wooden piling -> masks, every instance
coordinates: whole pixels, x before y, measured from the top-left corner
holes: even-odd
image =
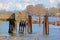
[[[28,33],[32,33],[32,19],[31,15],[28,15],[28,31],[29,29]]]
[[[39,20],[39,25],[42,25],[42,17],[40,15]]]
[[[43,30],[43,34],[44,34],[48,35],[49,33],[49,27],[48,20],[48,16],[46,14],[44,17],[44,23],[43,27],[44,25]]]

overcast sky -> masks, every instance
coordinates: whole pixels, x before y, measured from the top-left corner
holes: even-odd
[[[38,4],[42,4],[46,7],[50,8],[51,7],[57,7],[57,4],[60,3],[60,0],[0,0],[0,10],[13,10],[11,11],[16,10],[21,10],[25,9],[27,5],[32,4],[33,5]]]

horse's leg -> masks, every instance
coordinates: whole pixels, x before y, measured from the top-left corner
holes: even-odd
[[[22,25],[20,28],[20,32],[22,32]]]
[[[11,25],[9,23],[9,29],[8,31],[10,34],[11,30]]]
[[[12,26],[13,25],[9,24],[9,33],[12,33]]]
[[[26,24],[25,26],[25,33],[26,31]]]
[[[20,24],[19,30],[21,33],[21,26]]]
[[[14,30],[14,26],[12,24],[11,26],[11,30],[13,33]]]
[[[24,30],[24,25],[22,23],[22,30],[21,28],[23,34]]]
[[[19,32],[20,30],[20,23],[19,25]]]
[[[22,33],[24,29],[23,30],[23,25],[22,28]]]
[[[23,26],[23,33],[24,31],[24,24]]]
[[[22,26],[20,21],[19,28],[19,32],[23,31],[22,30],[22,27],[20,26]]]
[[[24,24],[24,29],[23,27],[25,33],[25,22]]]

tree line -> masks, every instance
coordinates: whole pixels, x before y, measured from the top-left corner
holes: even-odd
[[[31,15],[35,15],[40,16],[47,15],[52,16],[50,15],[54,16],[57,16],[58,15],[59,17],[60,13],[60,4],[57,5],[57,7],[46,8],[44,5],[40,4],[35,4],[37,5],[28,5],[25,10],[25,12]]]

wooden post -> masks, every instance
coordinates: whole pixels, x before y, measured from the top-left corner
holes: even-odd
[[[32,19],[31,15],[28,15],[28,31],[29,29],[28,33],[32,33]]]
[[[44,17],[44,23],[43,27],[44,25],[43,30],[43,34],[44,34],[48,35],[49,33],[49,27],[48,20],[48,16],[46,14]]]
[[[39,25],[42,25],[42,17],[40,15],[39,20]]]

